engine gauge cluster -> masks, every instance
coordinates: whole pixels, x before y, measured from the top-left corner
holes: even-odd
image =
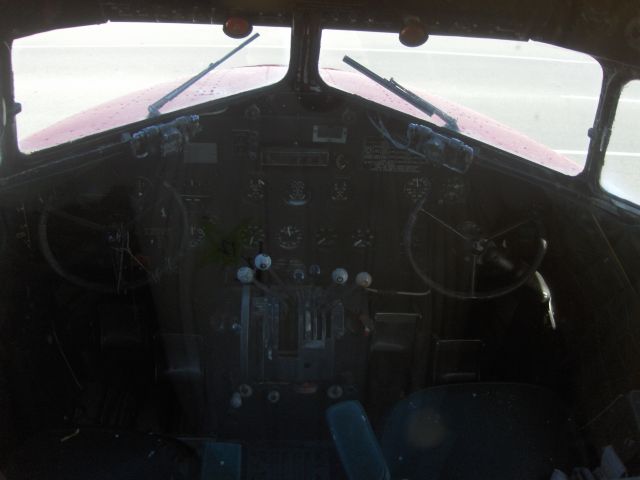
[[[230,191],[226,198],[233,198],[233,188],[239,188],[242,201],[235,204],[222,204],[220,212],[229,237],[238,243],[240,254],[244,256],[265,252],[278,259],[278,271],[298,271],[301,263],[321,266],[323,273],[332,266],[357,264],[367,268],[389,268],[407,261],[403,233],[409,213],[418,202],[425,201],[425,205],[456,206],[466,201],[470,187],[467,177],[432,167],[427,163],[408,154],[400,155],[381,138],[377,143],[385,147],[373,153],[367,150],[369,144],[354,133],[346,144],[313,146],[303,137],[285,140],[295,143],[295,149],[279,148],[270,137],[260,139],[259,162],[249,162],[240,169],[237,162],[229,165],[228,180],[221,180],[219,187]],[[413,255],[420,260],[429,253],[424,232],[415,230],[411,246]],[[295,268],[285,264],[295,258]],[[378,251],[389,252],[382,255],[374,255]],[[307,272],[309,281],[316,277]]]

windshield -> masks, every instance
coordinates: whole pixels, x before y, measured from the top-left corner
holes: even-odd
[[[595,115],[602,76],[600,65],[592,58],[586,55],[541,43],[486,39],[432,36],[424,45],[416,48],[405,47],[398,40],[398,34],[325,30],[323,34],[320,63],[324,80],[334,86],[378,102],[387,95],[379,92],[370,85],[360,86],[336,71],[356,72],[342,61],[346,54],[384,78],[392,78],[460,120],[459,126],[462,133],[573,176],[580,172],[585,163],[589,139],[587,134]],[[546,146],[555,152],[572,160],[573,164],[553,161],[547,150],[541,150],[539,146]],[[527,144],[515,131],[522,133],[536,142]],[[407,105],[397,105],[391,108],[405,110]],[[436,123],[438,118],[424,117]]]
[[[18,139],[21,150],[28,152],[52,146],[146,118],[148,112],[146,107],[241,44],[243,40],[235,40],[226,36],[219,25],[136,23],[108,23],[104,24],[51,31],[16,40],[12,46],[16,100],[22,104],[22,112],[17,118]],[[164,113],[274,83],[284,76],[289,57],[290,29],[282,27],[260,27],[255,29],[260,37],[229,59],[160,111]],[[86,116],[77,123],[70,121],[42,133],[34,139],[32,135],[65,119],[109,101],[88,122]],[[257,74],[245,66],[268,65],[272,67]],[[226,75],[230,77],[220,86],[220,78]]]

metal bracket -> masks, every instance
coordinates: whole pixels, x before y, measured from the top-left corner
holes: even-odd
[[[128,140],[130,144],[132,154],[139,159],[145,158],[151,155],[158,154],[163,158],[182,153],[184,147],[194,135],[198,133],[201,129],[198,115],[191,115],[179,117],[170,122],[162,124],[149,126],[129,136]]]
[[[407,132],[407,139],[411,148],[432,163],[443,166],[457,173],[464,174],[467,172],[473,162],[475,154],[474,149],[457,138],[439,134],[432,129],[423,125],[413,123],[408,125]]]

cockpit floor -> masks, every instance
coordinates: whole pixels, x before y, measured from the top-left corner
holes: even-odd
[[[247,448],[247,480],[273,480],[306,479],[311,480],[340,479],[344,478],[337,454],[332,444],[321,442],[310,442],[291,446],[283,445],[277,447],[257,446]]]

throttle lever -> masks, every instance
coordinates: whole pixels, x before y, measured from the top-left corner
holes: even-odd
[[[546,315],[553,330],[557,330],[557,324],[555,318],[555,307],[551,291],[543,276],[537,271],[536,271],[533,278],[535,279],[536,287],[540,294],[540,302],[547,305],[547,310]]]
[[[367,271],[362,271],[357,274],[355,280],[355,284],[343,291],[338,295],[342,298],[347,298],[360,289],[365,289],[370,287],[373,281],[372,277]],[[332,273],[332,279],[335,285],[339,287],[342,287],[346,285],[348,278],[348,272],[342,268],[336,268]]]
[[[357,303],[354,304],[360,313],[359,319],[364,327],[366,335],[371,334],[375,328],[374,322],[372,320],[369,315],[368,301],[366,295],[363,295],[373,282],[372,276],[367,271],[363,271],[356,274],[355,283],[343,292],[340,297],[345,300],[359,294],[355,300]]]
[[[327,290],[326,293],[327,300],[319,307],[324,309],[327,305],[331,305],[338,301],[349,297],[354,294],[357,290],[368,288],[372,282],[372,276],[367,272],[361,272],[356,275],[355,285],[345,288],[349,276],[347,270],[339,267],[334,270],[331,276],[333,283]]]

